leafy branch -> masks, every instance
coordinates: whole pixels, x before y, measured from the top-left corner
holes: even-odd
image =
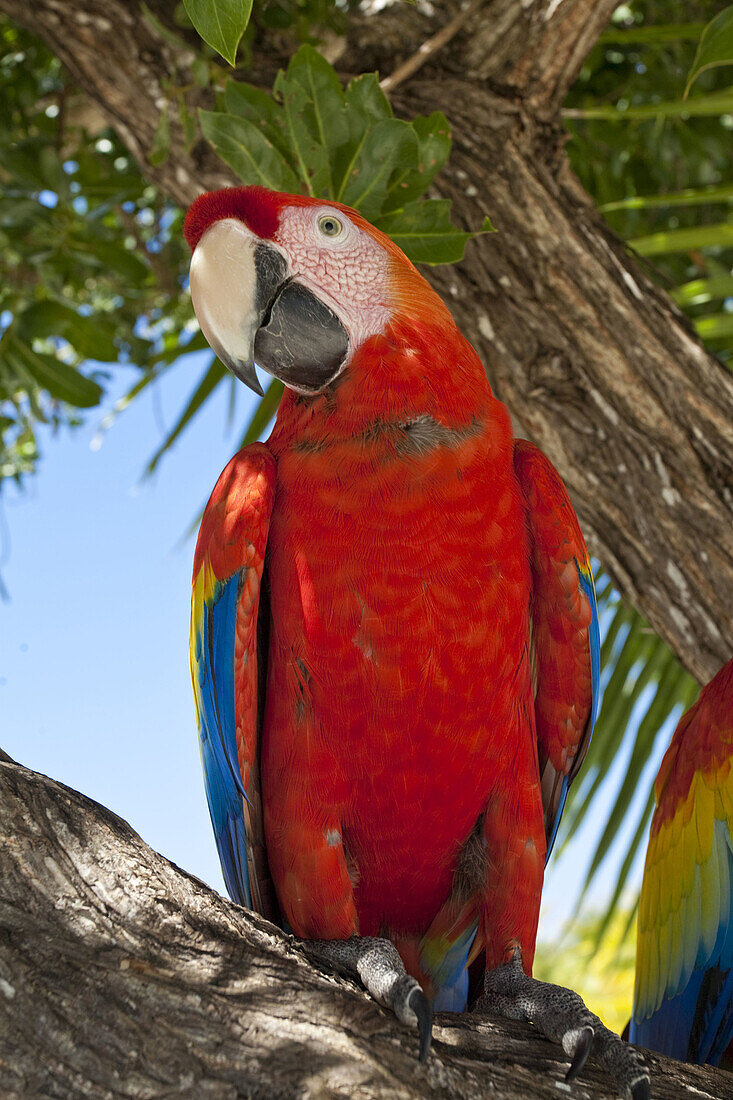
[[[352,206],[393,238],[413,261],[434,264],[455,262],[462,258],[466,244],[476,233],[458,230],[451,222],[449,201],[422,198],[450,154],[451,139],[449,123],[441,111],[407,122],[396,118],[375,73],[360,75],[343,88],[333,67],[311,45],[303,45],[275,80],[272,95],[249,84],[229,79],[224,91],[222,111],[198,111],[202,132],[214,149],[245,184],[259,184],[278,191],[299,192]],[[491,222],[487,217],[478,232],[491,231]]]

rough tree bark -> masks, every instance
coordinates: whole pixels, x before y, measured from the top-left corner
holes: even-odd
[[[348,980],[312,967],[294,941],[262,919],[228,902],[150,849],[124,821],[76,792],[13,763],[0,761],[0,1094],[4,1099],[101,1097],[105,1100],[151,1100],[165,1096],[207,1100],[356,1097],[384,1100],[483,1100],[554,1100],[559,1094],[580,1100],[611,1100],[614,1094],[604,1070],[591,1060],[572,1089],[562,1082],[566,1064],[558,1050],[527,1027],[491,1018],[438,1016],[434,1049],[424,1067],[416,1062],[416,1037]],[[731,1100],[733,1076],[649,1055],[654,1100]]]
[[[500,232],[470,245],[464,264],[429,274],[484,359],[497,394],[509,404],[518,432],[534,438],[553,459],[569,487],[591,545],[626,596],[640,609],[698,679],[706,681],[733,652],[733,376],[705,351],[678,310],[607,229],[569,169],[558,111],[569,84],[614,8],[613,0],[488,0],[451,41],[391,95],[398,110],[408,116],[442,107],[454,129],[454,153],[437,187],[454,202],[458,218],[474,226],[488,210]],[[119,132],[149,176],[178,203],[187,204],[199,190],[233,182],[202,142],[188,156],[180,128],[174,124],[170,158],[156,169],[146,163],[169,81],[184,85],[192,54],[161,40],[135,1],[109,0],[0,0],[0,8],[44,37]],[[455,0],[437,0],[431,18],[401,3],[353,21],[338,63],[346,73],[375,68],[387,74],[460,9]],[[268,78],[282,58],[267,55],[265,42],[253,77]],[[153,0],[156,13],[169,17],[173,0]]]

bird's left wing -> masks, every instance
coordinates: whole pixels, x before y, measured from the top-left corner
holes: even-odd
[[[270,516],[273,504],[276,464],[266,446],[256,443],[239,452],[222,472],[202,517],[194,561],[190,651],[191,670],[207,799],[226,886],[233,900],[274,919],[272,894],[264,849],[258,763],[259,717],[266,652],[258,652],[258,611],[263,619],[268,610],[260,610],[260,596]]]
[[[587,749],[597,714],[600,676],[600,641],[594,584],[586,546],[565,487],[551,463],[534,444],[518,439],[514,448],[514,468],[523,493],[529,538],[532,580],[531,627],[531,657],[539,763],[548,857],[549,859],[571,782],[577,773]]]

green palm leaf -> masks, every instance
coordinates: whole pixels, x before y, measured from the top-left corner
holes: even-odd
[[[601,830],[581,888],[578,909],[602,870],[608,878],[613,861],[613,849],[622,829],[633,819],[635,828],[615,877],[611,899],[597,926],[598,944],[614,917],[637,859],[643,852],[653,805],[654,767],[681,713],[691,705],[699,691],[699,685],[681,666],[667,645],[648,625],[641,615],[624,603],[601,572],[597,578],[599,612],[602,628],[602,701],[593,738],[579,779],[571,789],[560,838],[560,852],[592,812]],[[621,779],[614,784],[608,777],[616,760],[627,755],[629,759]],[[646,792],[643,808],[631,819],[635,797],[640,790]],[[610,805],[602,820],[598,821],[598,806]]]

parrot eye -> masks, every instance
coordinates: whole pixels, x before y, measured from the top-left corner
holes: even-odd
[[[320,232],[325,236],[331,238],[336,238],[343,232],[343,223],[333,215],[329,214],[321,216],[318,220],[318,227]]]

